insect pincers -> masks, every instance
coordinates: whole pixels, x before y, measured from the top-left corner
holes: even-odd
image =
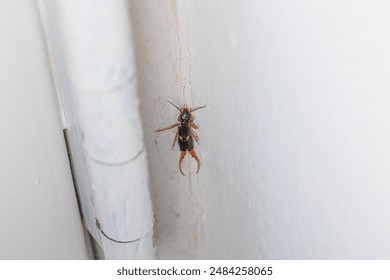
[[[191,154],[191,155],[197,162],[197,173],[199,172],[200,166],[200,161],[197,155],[194,150],[194,146],[193,139],[199,144],[199,138],[194,130],[200,128],[194,123],[195,117],[192,113],[195,111],[206,107],[207,106],[202,106],[194,108],[189,108],[186,104],[181,108],[169,101],[167,101],[180,111],[180,113],[177,119],[177,123],[174,124],[167,127],[156,130],[156,132],[160,132],[171,129],[177,127],[177,131],[173,141],[172,147],[172,151],[177,140],[181,153],[179,160],[179,169],[182,175],[185,176],[181,166],[183,160],[187,151]]]

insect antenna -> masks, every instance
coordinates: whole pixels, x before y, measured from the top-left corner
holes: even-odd
[[[208,106],[201,106],[194,108],[189,111],[192,112],[193,112],[200,109],[207,107]]]
[[[171,102],[172,101],[167,100],[167,102],[174,106],[176,108],[181,112],[181,110],[178,106]]]

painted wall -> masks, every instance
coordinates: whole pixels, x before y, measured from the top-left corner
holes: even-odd
[[[0,148],[0,259],[86,259],[88,256],[69,165],[62,129],[62,125],[56,93],[51,78],[51,73],[35,1],[0,1],[0,125],[1,129]]]
[[[156,236],[160,258],[218,258],[315,259],[330,258],[373,259],[390,257],[390,147],[389,51],[390,47],[388,5],[385,1],[316,1],[308,0],[236,1],[232,0],[198,1],[151,1],[133,0],[131,6],[134,26],[139,77],[139,87],[151,176],[154,205],[157,218]],[[192,106],[207,105],[207,109],[196,112],[201,144],[197,149],[202,161],[201,172],[195,176],[193,160],[185,159],[186,178],[179,174],[177,165],[179,152],[170,150],[174,131],[157,134],[153,130],[176,122],[177,110],[167,103],[167,99],[179,104],[187,103]]]

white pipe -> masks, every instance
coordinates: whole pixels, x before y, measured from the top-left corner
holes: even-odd
[[[143,140],[143,133],[138,108],[136,73],[128,9],[125,0],[65,0],[57,1],[41,0],[40,5],[47,36],[54,72],[63,100],[72,153],[76,168],[75,173],[84,219],[88,229],[102,247],[106,259],[139,259],[154,258],[153,235],[153,215],[148,185],[147,163]]]

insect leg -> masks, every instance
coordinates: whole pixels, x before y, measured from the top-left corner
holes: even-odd
[[[198,145],[199,145],[199,138],[197,134],[193,131],[191,129],[190,133],[193,138],[194,138]]]
[[[172,125],[165,128],[162,128],[155,131],[156,132],[160,132],[171,129],[178,126],[180,124],[176,123]]]
[[[181,166],[183,158],[184,159],[186,152],[187,151],[181,151],[181,154],[179,160],[179,169],[182,175],[185,176],[185,174],[183,172]]]
[[[197,161],[197,172],[195,173],[198,173],[200,168],[200,161],[194,150],[195,149],[190,149],[189,152],[193,158]]]
[[[172,151],[174,147],[178,137],[178,131],[177,131],[173,141],[172,147]]]
[[[199,128],[196,124],[192,122],[190,125],[192,128],[197,129]]]

